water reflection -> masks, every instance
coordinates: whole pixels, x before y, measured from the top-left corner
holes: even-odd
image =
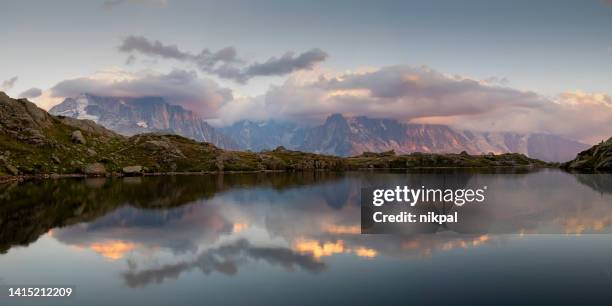
[[[245,239],[240,239],[234,242],[225,244],[218,247],[208,249],[202,253],[198,254],[194,260],[183,261],[177,262],[139,271],[132,265],[128,271],[122,274],[128,286],[133,287],[140,287],[153,282],[160,283],[167,279],[176,279],[182,273],[189,270],[198,269],[205,274],[209,274],[213,272],[217,272],[229,275],[237,275],[239,264],[244,264],[250,261],[262,260],[269,264],[278,265],[290,271],[299,268],[314,273],[322,271],[326,268],[326,264],[320,261],[315,257],[310,254],[297,252],[289,248],[283,247],[267,247],[255,246]]]
[[[295,173],[247,174],[218,176],[188,176],[98,179],[47,180],[0,186],[0,252],[9,254],[14,246],[28,246],[44,235],[77,250],[94,252],[106,260],[122,265],[120,278],[127,287],[141,287],[179,278],[188,272],[199,271],[204,274],[237,275],[243,267],[261,263],[291,271],[303,271],[316,274],[330,269],[328,259],[338,255],[351,256],[368,261],[384,258],[405,259],[431,256],[435,253],[460,248],[474,248],[486,244],[505,244],[507,233],[545,233],[552,232],[576,234],[609,232],[612,222],[611,175],[570,174],[557,171],[544,171],[504,174],[473,171],[449,172],[436,172],[436,177],[451,181],[461,176],[461,183],[487,184],[492,191],[490,200],[505,204],[491,209],[483,208],[477,216],[481,227],[468,229],[451,227],[435,234],[394,235],[360,235],[360,189],[366,186],[408,184],[423,174],[431,178],[431,173],[387,173],[379,172],[331,173],[323,172]]]

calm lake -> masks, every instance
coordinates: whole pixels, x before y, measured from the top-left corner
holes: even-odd
[[[612,174],[571,174],[555,170],[506,173],[469,170],[448,170],[428,173],[386,172],[229,174],[216,176],[175,176],[45,180],[0,185],[0,286],[36,285],[75,286],[73,297],[53,299],[30,298],[26,299],[0,298],[0,305],[448,305],[456,304],[483,305],[521,304],[609,304],[612,297],[612,196]],[[479,218],[483,226],[467,229],[440,228],[429,234],[396,235],[360,235],[360,188],[381,184],[406,184],[420,176],[451,181],[456,177],[488,186],[490,199],[498,205]]]

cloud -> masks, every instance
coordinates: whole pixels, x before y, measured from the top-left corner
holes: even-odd
[[[396,119],[403,122],[447,124],[457,129],[497,132],[509,131],[523,133],[549,133],[592,144],[612,135],[612,99],[609,94],[568,91],[552,97],[505,86],[503,78],[477,80],[463,76],[446,74],[427,67],[414,67],[402,65],[363,69],[339,73],[308,65],[314,60],[322,58],[323,54],[315,51],[300,55],[290,54],[261,63],[254,63],[239,69],[235,66],[242,62],[232,47],[213,52],[205,50],[197,57],[198,66],[225,73],[228,78],[240,79],[240,75],[262,75],[291,73],[283,84],[271,86],[264,94],[257,96],[239,96],[208,78],[200,78],[195,71],[176,69],[166,74],[147,71],[132,73],[119,70],[104,71],[91,76],[62,81],[36,99],[37,104],[49,107],[59,97],[71,97],[84,93],[106,96],[130,97],[157,96],[165,98],[169,103],[181,105],[197,112],[216,125],[226,125],[244,119],[260,121],[270,119],[295,121],[301,124],[319,123],[332,113],[342,113],[346,115]],[[153,41],[136,39],[126,42],[126,50],[141,50],[142,54],[155,54],[159,58],[189,59],[192,55],[172,46]]]
[[[15,76],[11,78],[2,82],[2,84],[0,88],[3,90],[9,90],[13,88],[14,86],[14,85],[18,79],[18,78],[19,77]]]
[[[612,99],[608,94],[600,93],[588,93],[580,91],[568,91],[551,98],[544,99],[538,104],[527,108],[507,107],[495,109],[489,112],[470,116],[459,116],[449,119],[448,123],[455,126],[468,129],[499,131],[515,131],[524,133],[535,132],[557,134],[589,144],[594,144],[608,138],[612,135]]]
[[[295,73],[280,86],[272,86],[265,95],[245,101],[236,100],[223,106],[219,111],[220,117],[229,123],[237,118],[262,120],[271,118],[304,121],[319,121],[332,113],[341,113],[354,116],[363,115],[371,117],[391,118],[407,122],[448,124],[457,128],[490,131],[538,132],[559,134],[578,140],[594,143],[612,134],[612,106],[609,95],[578,92],[567,92],[553,98],[545,97],[534,92],[521,90],[464,77],[447,75],[427,67],[390,66],[372,70],[343,73],[329,76],[305,77]]]
[[[288,74],[295,71],[304,69],[305,70],[312,69],[315,64],[323,61],[329,56],[325,52],[316,48],[294,56],[294,52],[288,52],[279,58],[273,57],[263,63],[256,63],[247,67],[245,73],[247,75],[259,75],[263,76],[280,75]]]
[[[504,77],[500,77],[492,76],[481,81],[482,83],[490,85],[500,85],[505,86],[509,84],[509,80],[508,79]]]
[[[182,273],[195,269],[199,269],[202,273],[209,274],[213,272],[218,272],[227,275],[233,275],[237,274],[239,265],[254,260],[262,260],[273,265],[278,265],[286,269],[291,271],[297,268],[316,273],[325,269],[326,265],[309,254],[305,254],[297,253],[289,248],[279,247],[260,247],[254,246],[244,239],[205,251],[194,260],[165,265],[158,268],[139,271],[131,270],[121,275],[129,287],[143,287],[152,283],[161,283],[167,279],[177,279]]]
[[[351,72],[330,77],[325,76],[304,81],[298,77],[290,77],[282,86],[272,86],[261,100],[256,102],[272,117],[297,118],[307,117],[320,119],[332,113],[342,113],[350,115],[365,115],[373,117],[387,117],[407,121],[423,117],[442,116],[470,115],[490,112],[495,109],[510,107],[523,108],[536,107],[542,103],[542,97],[532,92],[525,92],[504,87],[484,85],[477,81],[466,78],[448,76],[426,67],[415,68],[407,66],[391,66],[371,71],[361,72]],[[227,109],[234,106],[228,104]]]
[[[61,81],[50,89],[50,97],[55,98],[73,97],[86,93],[103,96],[126,97],[158,96],[173,104],[178,104],[195,111],[206,117],[213,116],[217,109],[232,98],[232,93],[230,89],[220,87],[215,81],[197,77],[197,72],[175,69],[166,74],[147,71],[133,73],[117,70],[103,71],[91,76],[83,77]]]
[[[145,37],[132,35],[124,38],[118,49],[122,52],[131,53],[136,52],[148,56],[175,60],[183,62],[188,62],[194,65],[203,72],[223,78],[233,80],[239,83],[246,83],[249,79],[259,76],[280,76],[289,74],[295,71],[312,69],[316,64],[325,60],[329,55],[321,50],[316,48],[296,55],[294,52],[286,52],[282,57],[272,57],[262,63],[257,62],[250,64],[239,58],[235,47],[226,47],[216,51],[211,51],[208,49],[203,49],[199,54],[193,54],[179,49],[178,46],[165,44],[158,40],[150,40]]]
[[[119,50],[123,52],[128,52],[137,51],[145,55],[154,56],[159,56],[163,58],[167,58],[179,60],[185,60],[193,55],[180,51],[176,45],[165,45],[159,41],[150,41],[146,38],[142,36],[129,36],[124,39],[122,43],[119,47]]]
[[[547,104],[542,116],[544,125],[549,126],[551,131],[570,136],[574,138],[583,140],[588,143],[595,143],[609,138],[612,133],[612,98],[609,94],[603,93],[589,93],[581,91],[567,91],[557,96],[554,103]],[[533,121],[538,122],[536,117]]]
[[[28,89],[19,94],[19,98],[26,98],[30,99],[39,97],[42,93],[42,90],[38,88],[33,87],[33,88]]]
[[[134,55],[130,55],[126,58],[125,65],[131,65],[136,61],[136,57]]]
[[[111,10],[117,7],[127,3],[136,4],[144,4],[158,6],[164,6],[167,4],[167,0],[107,0],[102,3],[101,7],[107,10]]]

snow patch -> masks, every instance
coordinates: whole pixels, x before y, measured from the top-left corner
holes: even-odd
[[[76,103],[74,112],[76,116],[77,119],[86,119],[91,120],[97,123],[99,119],[99,117],[94,115],[88,114],[86,110],[86,108],[89,104],[89,99],[85,96],[79,96],[75,101]]]

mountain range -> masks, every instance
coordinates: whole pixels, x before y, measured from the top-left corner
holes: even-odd
[[[477,132],[462,130],[456,130],[446,125],[402,123],[392,119],[375,119],[362,116],[356,117],[346,117],[340,114],[332,114],[323,124],[312,127],[299,127],[292,123],[285,123],[272,121],[262,122],[241,121],[219,130],[224,134],[234,140],[240,148],[258,151],[274,148],[279,145],[296,150],[343,156],[352,156],[367,152],[381,152],[392,150],[399,154],[415,152],[444,153],[458,153],[464,151],[470,154],[503,153],[521,153],[533,158],[554,162],[566,161],[575,157],[577,153],[587,149],[588,145],[555,135],[538,133],[522,134],[511,132]]]
[[[50,114],[91,120],[121,134],[130,135],[147,132],[170,132],[200,141],[206,141],[225,149],[236,149],[257,151],[268,150],[281,146],[288,149],[341,156],[349,156],[358,155],[364,152],[380,152],[392,150],[399,154],[415,152],[446,153],[458,153],[464,151],[470,154],[503,153],[511,152],[524,154],[530,157],[553,162],[563,162],[574,158],[577,153],[587,149],[588,145],[556,135],[536,133],[524,134],[509,132],[479,132],[455,129],[445,125],[404,123],[391,119],[378,119],[361,116],[355,117],[347,117],[340,114],[330,115],[322,124],[313,126],[302,126],[294,123],[274,120],[255,122],[245,120],[237,122],[230,126],[215,129],[191,111],[177,105],[171,105],[158,97],[128,98],[104,97],[84,94],[74,98],[68,98],[50,110]]]
[[[289,150],[281,147],[263,152],[230,151],[221,149],[207,142],[200,142],[177,135],[154,133],[139,134],[128,137],[115,133],[92,121],[50,114],[24,98],[14,99],[0,91],[0,182],[18,180],[24,177],[55,177],[79,175],[87,176],[130,175],[181,173],[214,173],[238,171],[297,171],[328,170],[335,171],[369,169],[403,169],[417,167],[483,167],[487,168],[508,167],[548,167],[553,166],[539,160],[529,158],[522,154],[479,155],[457,154],[432,154],[418,153],[399,155],[392,152],[368,153],[348,158]]]
[[[195,140],[209,142],[223,149],[238,149],[237,144],[219,132],[193,112],[177,105],[168,104],[163,98],[157,97],[122,98],[97,96],[88,94],[82,94],[75,98],[68,98],[48,111],[51,115],[70,117],[80,119],[88,119],[118,133],[128,136],[144,133],[153,132],[173,133]]]

